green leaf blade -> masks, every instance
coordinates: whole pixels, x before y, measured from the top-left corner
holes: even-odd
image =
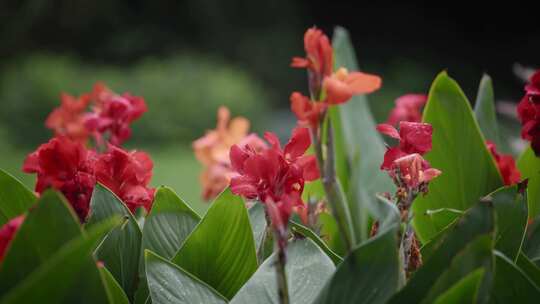
[[[257,260],[255,244],[247,210],[242,199],[233,195],[228,188],[213,203],[199,224],[187,239],[173,259],[173,262],[209,285],[229,299],[233,296],[255,271],[257,267]]]
[[[461,210],[466,210],[481,198],[502,186],[502,179],[493,158],[487,149],[483,137],[475,120],[469,102],[456,82],[443,71],[436,78],[431,88],[427,104],[424,113],[424,122],[429,123],[433,126],[433,150],[424,156],[434,168],[440,169],[443,173],[430,183],[428,195],[417,197],[413,205],[414,223],[419,239],[424,242],[430,239],[458,216],[449,212],[443,216],[432,217],[425,213],[429,209],[449,208]]]
[[[152,303],[159,304],[177,303],[178,304],[204,303],[213,304],[223,304],[227,303],[226,299],[209,286],[178,266],[155,254],[148,250],[145,252],[146,268],[146,275],[148,282]]]

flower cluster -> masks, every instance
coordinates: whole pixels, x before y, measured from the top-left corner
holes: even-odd
[[[531,147],[537,156],[540,156],[540,70],[537,71],[531,76],[530,81],[525,87],[525,94],[518,105],[517,112],[522,125],[521,136],[522,138],[531,142]]]
[[[290,97],[291,105],[291,109],[298,119],[300,124],[312,128],[316,130],[321,120],[325,114],[328,106],[345,103],[354,95],[370,93],[380,88],[382,82],[380,77],[373,75],[360,72],[349,72],[345,67],[340,67],[334,73],[333,52],[332,47],[328,38],[323,32],[316,28],[312,28],[307,30],[304,37],[304,46],[306,53],[306,58],[294,57],[290,66],[297,68],[306,68],[308,71],[309,87],[311,98],[303,95],[298,92],[293,92]]]
[[[101,84],[97,84],[92,93],[84,94],[78,98],[62,94],[62,105],[51,113],[45,124],[55,131],[55,137],[39,146],[37,150],[28,155],[23,165],[23,172],[37,174],[35,190],[39,195],[49,188],[53,188],[63,193],[77,214],[81,222],[85,222],[90,210],[90,199],[96,182],[101,183],[120,197],[133,213],[140,206],[149,211],[153,202],[154,190],[149,185],[152,174],[153,163],[147,154],[143,152],[123,150],[119,145],[130,136],[129,124],[147,110],[143,100],[138,97],[133,97],[127,93],[121,96],[114,93]],[[87,139],[92,134],[103,151],[99,152],[95,149],[87,147]],[[90,104],[93,105],[93,112],[85,112]]]
[[[20,215],[12,219],[0,228],[0,263],[1,263],[8,248],[16,233],[20,227],[24,220],[24,215]]]
[[[130,124],[135,120],[141,117],[147,110],[144,99],[127,93],[120,95],[113,92],[101,83],[97,83],[92,92],[84,94],[77,98],[66,94],[61,94],[61,105],[52,112],[48,117],[45,124],[48,128],[53,130],[56,136],[66,136],[73,140],[79,141],[84,143],[88,140],[89,136],[93,136],[97,144],[103,145],[105,136],[109,143],[118,146],[120,145],[131,136]]]
[[[305,208],[301,198],[305,182],[317,179],[319,175],[314,155],[303,155],[311,144],[309,132],[306,128],[295,128],[289,141],[283,149],[275,134],[269,132],[265,133],[265,138],[271,146],[258,150],[249,144],[232,146],[230,153],[230,158],[233,170],[238,174],[231,179],[231,191],[248,199],[257,199],[265,204],[275,230],[281,233],[285,233],[288,220],[294,208]]]
[[[520,181],[521,177],[520,172],[516,166],[515,161],[511,155],[504,154],[500,154],[497,150],[496,145],[492,142],[488,140],[486,143],[488,149],[494,158],[505,185],[511,185],[516,184]]]
[[[210,130],[202,137],[193,142],[192,146],[198,161],[203,165],[204,169],[200,176],[200,182],[202,186],[202,197],[207,201],[214,198],[228,186],[233,173],[229,156],[229,150],[234,144],[248,145],[257,151],[266,147],[266,143],[255,134],[248,134],[250,122],[245,118],[241,117],[237,117],[231,120],[229,111],[225,106],[218,109],[217,125],[215,130]]]
[[[426,104],[427,100],[427,96],[424,94],[408,94],[401,96],[395,100],[395,107],[391,111],[388,118],[386,123],[390,125],[397,125],[400,121],[417,122],[421,122],[422,116],[422,107]]]
[[[376,127],[379,132],[399,141],[398,146],[388,148],[385,154],[381,169],[387,171],[399,188],[403,188],[415,192],[426,192],[428,182],[442,173],[440,171],[430,166],[429,162],[422,157],[426,153],[430,151],[432,147],[432,134],[433,130],[431,124],[402,121],[399,124],[399,132],[393,126],[386,124],[381,124]]]

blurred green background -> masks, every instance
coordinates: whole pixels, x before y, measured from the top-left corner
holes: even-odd
[[[538,61],[540,31],[531,12],[523,12],[521,8],[493,4],[488,15],[483,9],[452,7],[427,9],[413,2],[400,5],[385,3],[288,1],[232,1],[190,0],[136,1],[30,0],[0,2],[0,166],[33,187],[33,178],[19,171],[24,157],[52,135],[43,125],[49,112],[58,105],[60,92],[76,95],[90,90],[96,81],[103,81],[116,92],[128,92],[145,97],[149,111],[133,125],[133,136],[126,146],[150,152],[155,164],[153,185],[170,185],[201,213],[207,208],[200,198],[198,180],[200,168],[192,154],[190,143],[215,125],[216,108],[226,104],[234,115],[242,115],[251,119],[254,131],[273,130],[284,138],[295,121],[288,109],[288,97],[292,90],[306,91],[305,72],[289,68],[290,57],[303,54],[302,36],[305,29],[315,24],[330,34],[335,24],[349,28],[364,70],[383,76],[383,89],[369,97],[377,121],[384,120],[396,97],[409,92],[426,93],[435,74],[445,69],[460,82],[469,98],[474,100],[481,73],[488,72],[494,79],[497,99],[515,102],[521,95],[522,82],[511,71],[515,62],[533,66]],[[510,116],[505,122],[512,136],[516,135],[515,123]]]

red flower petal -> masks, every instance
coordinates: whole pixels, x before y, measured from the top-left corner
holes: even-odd
[[[392,125],[388,124],[378,124],[376,128],[380,133],[396,139],[400,139],[400,137],[399,133]]]
[[[292,131],[292,135],[289,141],[286,145],[284,149],[284,155],[287,160],[293,161],[304,154],[311,144],[311,140],[308,128],[296,128]]]
[[[426,123],[400,122],[400,129],[399,133],[401,138],[400,143],[400,147],[404,152],[409,153],[418,153],[422,155],[431,150],[432,146],[432,135],[433,129],[431,125]]]
[[[379,89],[382,84],[382,80],[379,76],[360,72],[350,72],[345,79],[345,83],[349,86],[353,95],[360,94],[364,94],[373,92]]]

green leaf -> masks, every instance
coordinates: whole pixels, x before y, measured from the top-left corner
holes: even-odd
[[[527,192],[528,200],[529,218],[534,218],[540,215],[540,157],[536,157],[533,150],[529,147],[522,154],[517,162],[517,166],[521,174],[522,179],[529,178]]]
[[[433,125],[433,150],[424,156],[434,168],[440,169],[443,173],[430,183],[428,195],[417,197],[413,205],[414,223],[417,234],[422,242],[428,241],[451,222],[458,215],[451,213],[445,213],[435,217],[426,214],[426,210],[430,209],[449,208],[461,210],[465,210],[475,203],[480,198],[490,193],[502,185],[502,180],[493,158],[487,149],[483,137],[475,120],[469,102],[456,82],[443,71],[436,78],[431,88],[427,104],[424,110],[424,121]]]
[[[228,188],[214,201],[202,220],[185,242],[182,247],[173,259],[174,263],[208,284],[230,300],[255,271],[257,267],[257,261],[255,244],[247,210],[242,199],[233,195]]]
[[[167,187],[160,187],[156,192],[155,198],[151,212],[146,218],[142,236],[142,246],[143,250],[148,249],[167,259],[171,259],[178,251],[185,240],[200,221],[200,217],[180,198],[175,194],[173,190]]]
[[[202,303],[209,304],[214,303],[223,304],[227,303],[226,299],[211,287],[180,267],[157,255],[148,250],[145,251],[146,269],[146,275],[148,279],[148,284],[153,304],[170,303],[181,304]]]
[[[474,112],[480,128],[485,138],[493,142],[500,147],[501,143],[499,135],[497,120],[493,87],[491,77],[484,73],[480,83],[475,104]]]
[[[55,255],[59,249],[71,240],[80,236],[82,232],[76,216],[68,204],[59,193],[52,191],[46,191],[41,197],[35,208],[28,213],[24,221],[10,245],[10,247],[2,263],[0,263],[0,294],[4,294],[33,272],[37,268]]]
[[[1,304],[18,303],[107,303],[108,297],[95,261],[90,253],[109,230],[120,223],[120,218],[116,217],[105,221],[92,227],[87,234],[70,241],[65,245],[53,256],[39,267],[21,283],[14,288],[0,300]]]
[[[96,223],[116,215],[120,216],[127,219],[126,223],[116,228],[109,232],[106,239],[99,246],[96,253],[98,259],[104,263],[107,268],[112,274],[125,292],[129,299],[133,298],[137,285],[139,259],[141,252],[141,240],[142,234],[136,220],[129,210],[119,198],[109,190],[100,184],[96,184],[93,193],[90,204],[91,212],[87,225],[91,227]]]
[[[523,247],[522,250],[531,260],[535,261],[540,259],[540,217],[538,217],[531,223],[533,224],[528,225]]]
[[[442,294],[435,300],[434,304],[442,304],[465,303],[476,303],[476,293],[482,279],[484,275],[484,269],[479,269],[466,276],[453,286]]]
[[[324,252],[310,239],[302,239],[288,244],[287,251],[287,258],[286,271],[288,282],[289,294],[291,303],[304,304],[312,303],[318,292],[324,285],[335,269],[335,267],[332,262]],[[276,258],[274,253],[271,257],[266,260],[249,280],[239,291],[230,303],[232,304],[269,303],[279,303],[278,293],[276,283],[276,272],[275,268]]]
[[[529,279],[525,273],[514,264],[507,257],[498,252],[495,253],[496,261],[496,272],[491,295],[491,303],[536,303],[540,296],[540,289]]]
[[[340,233],[339,228],[335,219],[332,215],[326,212],[319,213],[319,218],[318,220],[321,226],[321,230],[320,234],[322,238],[331,250],[341,257],[345,255],[347,250],[346,250],[344,241]]]
[[[366,239],[369,231],[367,214],[366,209],[378,203],[375,194],[379,192],[392,192],[395,188],[390,178],[379,168],[386,150],[383,140],[376,130],[376,124],[372,116],[366,96],[355,96],[348,102],[339,106],[339,117],[330,117],[336,120],[335,124],[340,123],[343,136],[344,149],[350,170],[350,178],[351,182],[348,193],[351,213],[357,237],[362,241]],[[334,59],[336,67],[345,67],[351,70],[359,70],[355,54],[347,31],[340,27],[336,27],[333,37]]]
[[[107,292],[109,300],[109,303],[114,304],[129,304],[129,300],[124,292],[121,287],[110,272],[104,267],[100,267],[99,269],[101,273],[102,280],[104,281],[105,288]]]
[[[373,218],[378,221],[378,233],[382,232],[391,227],[397,225],[401,224],[401,218],[400,213],[397,207],[393,202],[382,196],[377,195],[378,203],[372,206],[371,210]]]
[[[341,257],[329,248],[326,244],[317,234],[307,227],[299,223],[290,220],[290,227],[292,231],[301,235],[304,237],[308,238],[312,241],[316,243],[334,263],[336,266],[344,260]]]
[[[252,206],[250,207],[248,211],[254,239],[255,241],[255,246],[258,251],[261,247],[261,243],[263,240],[264,234],[267,227],[266,217],[264,207],[261,203],[257,202]]]
[[[492,201],[497,215],[497,231],[495,247],[512,260],[516,260],[520,251],[525,236],[525,232],[527,224],[527,200],[526,195],[519,193],[519,186],[513,186],[500,189],[490,195]]]
[[[529,259],[524,253],[520,252],[516,263],[519,268],[534,282],[536,286],[540,287],[540,268]]]
[[[488,203],[480,202],[467,211],[456,223],[450,226],[448,231],[438,239],[432,250],[430,258],[425,261],[423,266],[417,270],[404,288],[392,298],[392,303],[421,303],[433,286],[433,285],[451,263],[454,257],[465,249],[470,242],[487,235],[492,237],[495,229],[494,208]]]
[[[489,274],[486,278],[485,284],[490,284],[489,277],[490,279],[493,267],[492,259],[493,241],[493,235],[483,235],[470,242],[465,248],[453,257],[451,263],[446,268],[436,281],[432,282],[430,289],[426,296],[423,298],[422,303],[433,303],[435,299],[444,293],[450,288],[459,282],[464,277],[476,271],[478,268],[482,268],[482,273]],[[487,292],[488,285],[484,288]],[[484,295],[487,299],[487,294]]]
[[[367,241],[357,248],[340,264],[332,277],[318,296],[314,303],[384,303],[397,291],[400,263],[398,258],[397,245],[397,233],[395,228],[386,231]]]
[[[1,169],[0,170],[0,228],[11,219],[27,211],[36,201],[36,196],[19,181],[9,174]]]

